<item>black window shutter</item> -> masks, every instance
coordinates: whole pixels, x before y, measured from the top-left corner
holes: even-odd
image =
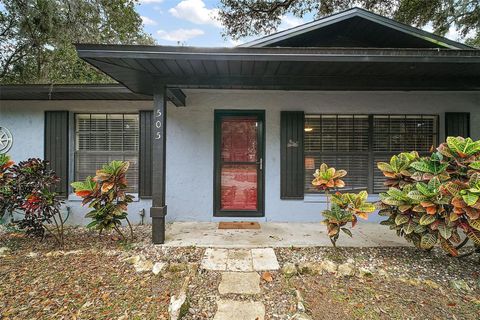
[[[451,136],[458,137],[456,136],[466,137],[470,137],[470,113],[451,112],[447,112],[445,115],[445,137]]]
[[[63,196],[67,196],[69,184],[68,185],[69,156],[69,111],[45,111],[45,130],[44,159],[50,162],[50,167],[60,179],[59,184],[55,191]]]
[[[281,193],[281,199],[304,199],[304,112],[283,111],[281,114]]]
[[[153,111],[149,110],[144,111],[140,111],[140,133],[139,137],[140,141],[139,147],[139,196],[145,198],[152,197],[152,133],[152,125]]]

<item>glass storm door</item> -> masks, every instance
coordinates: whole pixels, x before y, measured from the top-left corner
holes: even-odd
[[[264,112],[248,111],[216,111],[215,116],[215,188],[214,192],[215,216],[242,217],[256,217],[264,215],[263,205],[264,201],[263,196],[264,171],[263,150],[264,145],[263,138]]]

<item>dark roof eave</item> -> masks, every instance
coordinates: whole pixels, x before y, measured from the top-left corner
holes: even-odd
[[[61,85],[33,84],[20,84],[18,85],[0,85],[0,100],[115,100],[138,101],[152,101],[154,97],[150,94],[140,93],[133,92],[125,86],[120,84],[65,84]],[[186,106],[186,94],[179,88],[167,88],[168,100],[178,107],[182,107]]]
[[[95,45],[83,44],[76,47],[80,57],[135,92],[152,94],[155,90],[154,83],[163,84],[168,87],[189,88],[304,90],[444,90],[478,90],[480,78],[477,80],[475,72],[480,68],[480,50],[403,49],[325,48],[211,48],[158,46],[114,45]]]
[[[60,84],[56,85],[48,84],[16,84],[14,85],[0,85],[0,100],[134,100],[138,101],[147,100],[152,100],[152,96],[144,94],[135,93],[124,86],[119,84]]]

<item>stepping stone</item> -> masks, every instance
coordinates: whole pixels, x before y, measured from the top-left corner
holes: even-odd
[[[222,279],[218,289],[221,295],[230,293],[237,294],[258,294],[262,291],[259,286],[260,278],[259,274],[256,272],[223,272],[222,275]]]
[[[227,267],[227,271],[241,271],[245,272],[249,271],[253,271],[251,250],[228,250]]]
[[[227,266],[228,249],[219,249],[207,248],[201,263],[201,268],[203,269],[219,271],[225,271]]]
[[[217,312],[214,317],[214,320],[264,320],[265,314],[265,307],[262,302],[245,301],[223,300],[219,300],[217,303]]]
[[[253,269],[256,271],[276,270],[280,269],[280,267],[276,256],[273,248],[257,248],[251,250],[253,263]]]

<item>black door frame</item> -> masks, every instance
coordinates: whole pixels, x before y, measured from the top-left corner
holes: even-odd
[[[214,110],[214,168],[213,199],[214,217],[264,217],[265,189],[265,110]],[[257,183],[258,187],[257,194],[257,210],[221,210],[220,207],[221,183],[221,176],[220,172],[221,168],[221,119],[225,116],[253,116],[257,117],[260,123],[257,138],[258,143],[257,146]]]

